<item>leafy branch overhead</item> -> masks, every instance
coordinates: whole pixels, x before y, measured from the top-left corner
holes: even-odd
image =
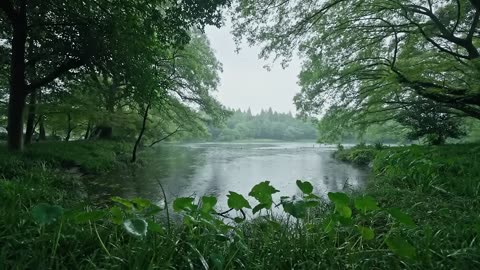
[[[234,13],[234,31],[239,45],[243,40],[263,47],[261,57],[281,58],[285,64],[290,60],[297,49],[305,59],[300,77],[301,92],[294,98],[300,113],[317,115],[324,113],[332,106],[342,107],[355,112],[355,120],[361,121],[367,116],[387,120],[406,105],[412,105],[418,97],[426,98],[450,113],[480,118],[480,83],[479,22],[480,12],[478,3],[472,0],[446,1],[402,1],[384,0],[350,1],[346,0],[314,1],[249,0],[237,2]]]

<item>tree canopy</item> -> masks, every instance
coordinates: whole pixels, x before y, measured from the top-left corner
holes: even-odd
[[[238,41],[245,39],[252,44],[260,44],[263,48],[261,56],[280,58],[286,63],[297,49],[304,58],[303,68],[299,77],[302,90],[294,99],[300,112],[309,115],[323,114],[332,106],[344,107],[360,120],[364,120],[367,114],[373,121],[390,119],[398,110],[411,105],[420,97],[426,98],[450,113],[480,118],[480,67],[478,47],[480,43],[479,28],[480,7],[479,2],[462,0],[452,1],[369,0],[355,1],[341,0],[319,1],[243,0],[235,6],[235,32]]]
[[[225,125],[221,127],[210,126],[209,129],[211,135],[211,139],[219,141],[228,141],[250,139],[267,139],[293,141],[298,140],[315,140],[318,136],[313,121],[303,121],[302,119],[296,118],[290,113],[282,113],[274,112],[271,108],[267,110],[262,110],[258,115],[253,115],[250,110],[244,112],[240,110],[234,110],[232,116],[227,119]]]
[[[115,2],[100,0],[83,2],[73,1],[60,2],[54,1],[15,1],[5,0],[0,3],[0,34],[2,57],[2,78],[9,80],[8,107],[8,144],[11,150],[22,149],[23,115],[27,95],[31,94],[42,88],[56,84],[58,89],[62,89],[66,80],[72,75],[95,73],[107,78],[109,73],[119,77],[118,81],[127,82],[130,87],[133,81],[143,81],[142,87],[153,86],[152,79],[167,75],[161,71],[157,72],[157,76],[150,76],[152,72],[138,72],[158,68],[163,56],[171,56],[174,50],[181,49],[190,42],[191,29],[197,28],[202,29],[206,25],[221,25],[221,7],[228,4],[227,0],[204,1],[150,1],[124,0]],[[129,91],[138,90],[139,85],[127,88]],[[8,69],[10,74],[4,74]]]

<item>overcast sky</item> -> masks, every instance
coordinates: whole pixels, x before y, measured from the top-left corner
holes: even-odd
[[[217,98],[226,106],[232,108],[238,108],[245,110],[250,107],[253,113],[258,113],[262,108],[267,110],[270,106],[273,110],[280,112],[296,112],[293,102],[294,95],[300,91],[297,81],[297,76],[300,70],[300,61],[296,58],[286,69],[282,69],[280,63],[274,63],[270,71],[267,71],[263,66],[272,63],[257,59],[261,48],[255,47],[250,47],[246,44],[242,44],[241,51],[237,54],[235,51],[235,44],[232,37],[230,24],[228,24],[220,29],[213,27],[206,28],[206,33],[216,54],[217,58],[223,65],[223,72],[221,75],[221,83],[218,93],[216,93]]]

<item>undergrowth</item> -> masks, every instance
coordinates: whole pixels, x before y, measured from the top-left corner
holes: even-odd
[[[63,160],[70,160],[76,165],[97,173],[114,168],[115,157],[105,153],[90,155],[82,151],[105,152],[115,150],[116,146],[84,146],[80,144],[74,147],[78,154],[47,153],[54,147],[40,146],[21,156],[0,155],[0,166],[4,178],[0,183],[0,263],[6,269],[198,269],[463,269],[480,267],[480,246],[477,239],[480,233],[480,217],[478,213],[480,169],[477,165],[480,145],[461,145],[437,147],[422,147],[416,146],[369,150],[374,155],[372,177],[363,195],[329,193],[326,200],[316,196],[310,183],[298,180],[297,185],[303,197],[284,197],[279,201],[274,201],[271,196],[278,191],[267,180],[255,186],[248,195],[257,201],[257,205],[250,205],[243,195],[231,192],[228,199],[229,211],[221,212],[216,209],[216,197],[180,198],[166,202],[171,207],[164,209],[152,202],[138,198],[112,198],[112,206],[99,208],[74,196],[74,182],[58,169]],[[166,213],[167,209],[173,210],[183,218],[175,221]],[[273,208],[282,209],[285,215],[274,214]]]

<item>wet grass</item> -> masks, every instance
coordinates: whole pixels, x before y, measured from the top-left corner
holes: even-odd
[[[381,208],[400,208],[412,217],[417,226],[400,225],[384,212],[373,212],[370,216],[353,212],[352,222],[375,229],[375,238],[368,241],[362,238],[354,226],[339,225],[332,231],[325,230],[333,209],[331,205],[323,204],[309,212],[308,217],[300,223],[292,218],[266,217],[243,223],[233,228],[220,226],[212,219],[185,216],[185,222],[175,223],[169,230],[165,220],[151,217],[164,228],[159,231],[149,231],[145,237],[134,237],[107,218],[86,222],[73,222],[62,219],[50,224],[40,225],[32,218],[32,208],[40,203],[64,206],[66,215],[79,210],[95,210],[91,203],[77,195],[76,191],[81,188],[81,183],[62,172],[62,166],[71,164],[95,175],[113,169],[118,165],[121,147],[117,144],[75,142],[66,144],[57,143],[33,145],[24,155],[12,155],[4,151],[0,151],[0,166],[2,178],[0,184],[0,269],[406,269],[480,269],[480,246],[478,239],[480,234],[479,197],[480,187],[479,144],[435,147],[417,146],[381,149],[368,148],[373,166],[371,179],[365,192],[375,198]],[[409,258],[399,256],[387,248],[384,234],[401,235],[416,248],[416,256]],[[355,157],[350,151],[361,151],[356,148],[343,153]]]

